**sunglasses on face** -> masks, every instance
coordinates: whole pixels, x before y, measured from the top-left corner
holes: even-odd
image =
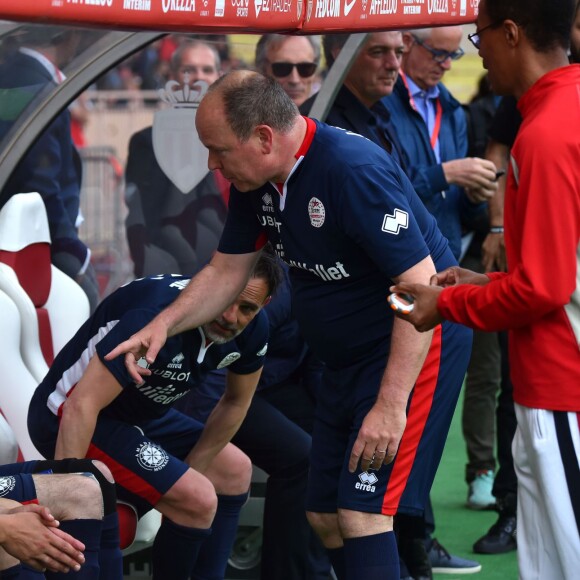
[[[272,62],[271,67],[272,73],[274,77],[282,78],[290,75],[295,66],[300,77],[305,78],[312,76],[315,72],[317,67],[317,63],[307,62],[296,63],[284,62]]]

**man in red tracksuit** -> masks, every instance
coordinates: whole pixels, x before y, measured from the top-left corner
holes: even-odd
[[[514,459],[518,480],[518,554],[521,578],[575,578],[580,554],[580,174],[577,169],[580,158],[580,64],[568,65],[567,51],[575,0],[481,0],[476,32],[470,38],[482,57],[495,93],[515,95],[523,121],[512,150],[505,197],[505,240],[509,273],[478,274],[454,267],[432,277],[431,286],[400,284],[391,289],[414,296],[414,311],[405,317],[420,330],[428,330],[444,318],[486,331],[509,330],[509,353],[518,426],[513,445]]]

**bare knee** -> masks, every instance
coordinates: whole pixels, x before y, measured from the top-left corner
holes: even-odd
[[[95,467],[99,469],[99,470],[110,483],[114,483],[114,478],[112,473],[106,464],[98,460],[92,460],[93,463]]]
[[[228,444],[215,458],[204,473],[214,486],[217,494],[224,495],[240,495],[246,493],[250,486],[252,474],[252,465],[249,457],[234,445]]]
[[[213,484],[204,476],[190,468],[163,496],[155,507],[165,516],[179,525],[196,528],[210,528],[217,509],[217,497]]]
[[[54,474],[46,475],[36,473],[33,477],[39,503],[48,506],[57,519],[63,520],[80,519],[101,519],[103,515],[103,503],[100,485],[93,475],[67,474]]]
[[[311,526],[320,538],[326,548],[333,549],[342,547],[343,543],[338,521],[338,515],[335,513],[306,512],[307,518]]]

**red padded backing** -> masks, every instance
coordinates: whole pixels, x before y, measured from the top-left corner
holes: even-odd
[[[51,365],[54,359],[54,354],[49,316],[47,310],[43,308],[49,296],[51,284],[51,268],[50,245],[46,243],[35,243],[17,252],[11,252],[0,249],[0,262],[5,263],[13,269],[20,284],[35,306],[38,320],[39,336],[41,349],[47,365]]]
[[[36,311],[38,322],[39,335],[41,350],[45,360],[48,366],[51,366],[54,360],[54,353],[51,330],[49,315],[48,311],[44,308],[36,308]]]
[[[37,243],[29,246],[17,252],[9,252],[4,250],[0,250],[0,261],[10,266],[15,272],[20,284],[31,299],[36,308],[42,307],[48,299],[51,285],[51,266],[50,245],[47,243]]]
[[[135,510],[127,504],[117,503],[117,511],[119,519],[120,541],[120,547],[122,551],[127,548],[132,544],[135,539],[138,519]]]

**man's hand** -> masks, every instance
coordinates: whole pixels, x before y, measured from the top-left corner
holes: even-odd
[[[464,158],[449,161],[442,163],[442,167],[446,181],[450,184],[455,184],[465,189],[470,200],[476,202],[486,201],[494,195],[498,188],[496,177],[496,167],[494,163],[488,160],[479,158]]]
[[[461,284],[485,285],[489,282],[489,278],[483,274],[478,273],[470,270],[454,266],[440,272],[431,277],[430,284],[444,288]]]
[[[8,553],[22,562],[37,570],[67,573],[71,570],[78,571],[85,560],[82,552],[85,548],[84,544],[57,528],[59,524],[45,507],[31,504],[12,509],[1,516],[1,529],[2,546]]]
[[[120,344],[105,356],[105,360],[111,360],[122,354],[125,354],[125,365],[130,375],[137,384],[143,383],[142,376],[151,376],[151,371],[147,368],[138,364],[139,360],[144,357],[148,365],[152,364],[155,360],[159,352],[167,340],[168,334],[166,325],[158,317],[154,319],[141,330],[133,335],[128,339]]]
[[[403,404],[399,410],[392,407],[386,408],[377,401],[366,416],[360,429],[356,440],[353,446],[349,462],[349,471],[354,474],[360,462],[361,471],[367,471],[371,469],[378,470],[382,465],[392,462],[398,449],[406,424],[406,408]]]
[[[504,233],[489,233],[486,237],[482,245],[482,263],[485,272],[490,272],[494,271],[507,272],[507,261],[505,251]]]
[[[390,288],[390,292],[410,294],[414,300],[414,305],[413,309],[410,313],[406,314],[395,312],[396,316],[411,323],[418,331],[423,332],[429,331],[442,322],[443,320],[437,309],[437,299],[443,288],[438,285],[428,285],[418,284],[400,283]],[[435,275],[432,280],[437,276]]]

